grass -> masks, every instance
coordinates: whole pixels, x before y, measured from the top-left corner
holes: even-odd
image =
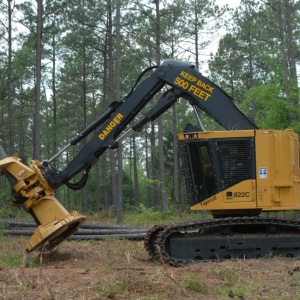
[[[2,266],[13,267],[11,268],[19,267],[23,264],[24,260],[24,257],[21,255],[17,255],[9,253],[7,253],[0,256],[0,265]],[[35,261],[32,259],[30,259],[25,261],[25,267],[27,268],[31,268],[35,267]]]
[[[196,273],[186,274],[183,270],[179,275],[178,282],[188,291],[198,294],[203,295],[207,295],[209,292],[209,288],[205,282],[206,281],[201,280],[197,274]]]
[[[23,251],[26,241],[25,239],[21,238],[6,237],[2,235],[0,235],[0,266],[12,267],[13,268],[18,267],[25,263],[25,267],[35,267],[35,263],[33,259],[29,258],[30,259],[27,259],[24,251]]]
[[[157,211],[153,208],[147,208],[141,204],[138,209],[124,211],[123,216],[123,225],[146,226],[146,227],[158,224],[178,223],[179,222],[194,220],[204,218],[203,212],[192,212],[187,209],[183,211],[176,209],[172,207],[166,212],[161,211]],[[117,224],[117,219],[112,214],[108,214],[104,212],[98,212],[87,217],[88,221],[92,221],[104,223],[108,223]],[[206,214],[205,218],[207,218]]]
[[[239,299],[246,299],[253,294],[253,292],[259,289],[259,284],[255,280],[251,281],[246,280],[240,276],[241,275],[233,270],[230,270],[226,268],[219,268],[219,275],[222,279],[222,284],[215,288],[215,293],[220,297],[224,298],[228,297],[233,298],[237,297]],[[224,279],[223,276],[227,276]]]

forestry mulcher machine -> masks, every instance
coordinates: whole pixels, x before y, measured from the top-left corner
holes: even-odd
[[[80,189],[85,185],[90,169],[106,149],[116,149],[119,143],[135,131],[140,131],[147,122],[154,120],[182,98],[188,101],[196,114],[197,126],[187,125],[184,133],[179,134],[179,144],[190,209],[194,211],[209,211],[214,218],[184,223],[153,226],[148,232],[145,239],[145,247],[152,257],[157,257],[176,267],[193,261],[237,258],[252,258],[278,256],[296,257],[300,255],[300,220],[285,218],[280,218],[264,212],[296,211],[300,209],[299,180],[299,146],[297,134],[291,130],[260,130],[235,105],[232,98],[219,87],[202,75],[193,64],[174,60],[166,60],[160,66],[149,68],[142,73],[129,94],[120,101],[111,103],[107,111],[73,139],[58,153],[47,161],[32,160],[29,166],[24,165],[16,155],[4,158],[4,151],[1,158],[0,166],[12,185],[13,205],[22,207],[32,215],[38,226],[26,247],[27,252],[40,249],[51,249],[78,230],[85,217],[76,212],[69,213],[55,197],[55,190],[64,184],[73,189]],[[58,170],[53,166],[52,161],[90,134],[94,134],[76,157],[62,170]],[[199,112],[212,116],[226,131],[204,131]],[[146,112],[142,111],[155,95],[163,90],[161,98]],[[69,181],[80,172],[84,173],[81,180],[76,183]],[[146,79],[140,80],[146,73],[150,73]],[[134,120],[138,114],[138,121]]]

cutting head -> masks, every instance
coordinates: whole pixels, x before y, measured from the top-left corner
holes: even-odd
[[[77,231],[81,223],[85,221],[85,217],[75,212],[69,214],[62,220],[55,220],[47,224],[39,225],[35,232],[30,239],[26,247],[26,252],[32,252],[30,251],[40,250],[42,251],[47,250],[51,250],[71,235]]]

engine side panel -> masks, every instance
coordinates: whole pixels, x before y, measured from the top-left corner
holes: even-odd
[[[300,209],[299,178],[299,147],[298,136],[291,130],[284,131],[276,130],[258,130],[256,133],[256,156],[257,188],[257,205],[264,210],[295,210]]]

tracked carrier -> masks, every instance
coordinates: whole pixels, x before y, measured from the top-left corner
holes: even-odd
[[[229,95],[199,72],[193,64],[174,60],[166,60],[159,66],[149,68],[142,73],[132,90],[122,100],[111,103],[107,111],[71,140],[64,148],[47,161],[32,160],[29,166],[25,166],[17,156],[5,157],[4,152],[0,152],[0,166],[12,184],[13,205],[22,207],[31,215],[39,226],[26,247],[27,252],[42,249],[50,249],[57,245],[77,230],[85,217],[76,212],[69,213],[55,197],[55,190],[63,185],[76,190],[83,188],[88,179],[88,175],[92,166],[107,149],[114,149],[133,132],[141,130],[146,123],[154,120],[175,104],[178,99],[186,100],[192,107],[196,115],[197,127],[188,125],[184,133],[178,135],[190,209],[197,211],[209,211],[213,217],[203,221],[153,227],[148,232],[144,243],[151,256],[160,257],[169,264],[177,266],[193,261],[239,257],[248,258],[278,255],[289,256],[298,256],[300,252],[300,223],[296,220],[264,216],[265,212],[295,211],[300,210],[298,144],[298,136],[292,130],[261,130],[239,110]],[[63,168],[59,170],[53,166],[52,161],[91,134],[93,135],[75,157]],[[210,116],[223,127],[224,131],[211,132],[204,130],[199,111]],[[148,104],[158,94],[162,96],[150,109]],[[70,181],[80,172],[83,178],[76,183]],[[151,72],[148,77],[140,83],[141,77]]]
[[[159,257],[171,265],[178,266],[193,261],[236,258],[251,258],[279,256],[293,257],[300,255],[300,221],[275,217],[277,212],[299,210],[299,179],[298,138],[296,134],[289,130],[285,131],[275,130],[260,130],[247,130],[212,132],[186,132],[178,135],[188,196],[191,210],[202,211],[209,211],[214,218],[203,221],[154,227],[148,232],[145,242],[146,247],[152,257]],[[271,214],[266,212],[276,212]]]

